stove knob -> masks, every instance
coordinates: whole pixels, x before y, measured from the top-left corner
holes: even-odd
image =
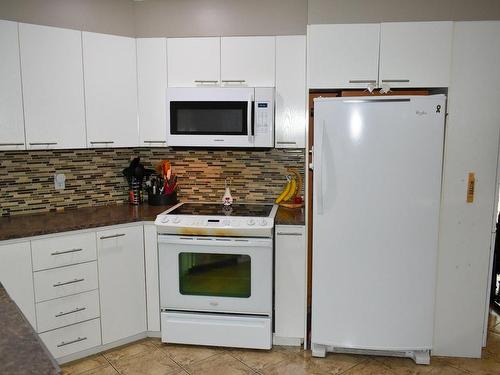
[[[253,226],[255,224],[255,220],[253,219],[249,219],[247,222],[247,223],[249,226]]]
[[[167,217],[165,218],[164,218],[160,221],[163,223],[167,223],[171,220]]]
[[[177,224],[181,222],[179,221],[181,221],[179,217],[175,217],[172,219],[173,223]]]
[[[260,220],[259,224],[261,225],[259,226],[265,226],[267,225],[267,221],[265,219],[261,219],[263,220]]]

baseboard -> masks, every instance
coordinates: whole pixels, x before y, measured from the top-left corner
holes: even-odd
[[[302,346],[303,342],[303,338],[287,337],[283,337],[273,334],[273,345],[286,346]]]
[[[147,337],[157,338],[161,338],[161,331],[147,331],[146,333]]]

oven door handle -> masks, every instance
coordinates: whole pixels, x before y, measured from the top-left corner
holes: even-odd
[[[267,247],[272,246],[272,238],[234,238],[212,237],[184,236],[158,235],[158,244],[166,244],[187,245],[192,247],[199,246],[207,246],[216,248],[235,247]]]

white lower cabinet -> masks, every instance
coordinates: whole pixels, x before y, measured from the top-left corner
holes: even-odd
[[[141,333],[146,332],[146,307],[144,257],[143,225],[138,226],[118,228],[97,232],[97,244],[99,271],[99,288],[101,307],[102,341],[106,344]]]
[[[145,262],[146,282],[146,292],[147,314],[147,330],[150,332],[160,332],[160,318],[159,285],[158,258],[158,247],[156,226],[153,224],[144,224],[144,231]]]
[[[43,332],[99,317],[100,313],[99,308],[99,295],[98,290],[91,291],[77,294],[48,301],[37,303],[36,307],[38,327],[38,332]]]
[[[275,230],[275,332],[274,338],[275,344],[294,345],[300,345],[304,338],[305,334],[306,306],[306,275],[307,251],[305,231],[305,226],[289,225],[276,225]]]
[[[40,337],[54,357],[59,358],[85,350],[101,345],[101,338],[100,319],[94,319],[92,320],[72,325],[40,334]]]
[[[22,242],[20,243],[0,245],[0,281],[12,300],[16,303],[30,324],[36,329],[35,307],[34,300],[33,280],[30,242]]]

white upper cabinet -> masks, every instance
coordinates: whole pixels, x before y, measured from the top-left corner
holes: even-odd
[[[87,147],[126,147],[137,146],[139,142],[137,118],[137,85],[136,54],[136,42],[134,38],[86,32],[83,32],[83,58],[84,70],[87,128]]]
[[[153,147],[166,146],[166,93],[167,83],[166,38],[138,38],[137,43],[138,104],[139,134],[140,146],[146,146]]]
[[[19,32],[26,135],[27,149],[52,148],[86,148],[84,96],[81,31],[20,23]]]
[[[278,148],[305,148],[306,115],[306,36],[278,36],[276,39],[276,100],[275,145]]]
[[[206,37],[204,38],[170,38],[167,40],[168,50],[168,87],[193,87],[205,85],[220,85],[220,37]]]
[[[404,22],[400,23],[382,23],[381,27],[380,48],[380,85],[386,84],[392,87],[449,87],[450,76],[453,22]]]
[[[221,38],[221,82],[223,86],[274,87],[275,85],[275,36],[264,36],[262,37],[225,37]]]
[[[19,53],[18,30],[18,24],[15,22],[0,20],[0,121],[0,150],[9,149],[25,149],[25,144],[22,97]]]
[[[377,86],[378,78],[378,68],[380,24],[337,24],[333,25],[312,25],[308,27],[308,54],[309,88],[365,88],[370,84]]]

